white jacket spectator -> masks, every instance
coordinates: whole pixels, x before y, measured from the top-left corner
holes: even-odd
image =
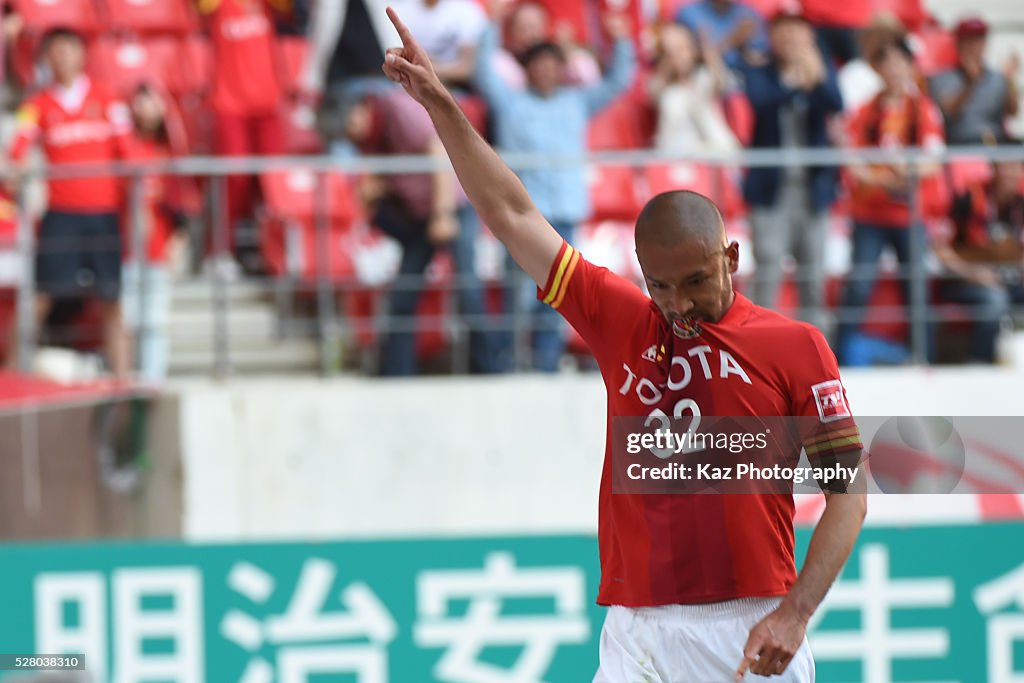
[[[654,145],[661,150],[683,153],[696,149],[730,151],[741,146],[726,120],[721,105],[721,98],[733,79],[709,40],[700,50],[692,31],[676,24],[662,27],[656,70],[648,82],[648,91],[657,109],[657,125]]]

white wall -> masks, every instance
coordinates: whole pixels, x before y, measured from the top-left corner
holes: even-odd
[[[598,376],[569,376],[398,380],[347,379],[326,381],[311,379],[249,380],[225,384],[191,383],[179,385],[184,469],[185,536],[194,540],[381,535],[593,532],[596,525],[596,501],[605,427],[604,388]],[[981,368],[952,370],[911,369],[848,371],[844,375],[852,407],[859,415],[1022,415],[1024,371]],[[892,522],[922,519],[951,521],[977,518],[972,496],[924,496],[912,505],[894,496],[873,496],[872,515]]]

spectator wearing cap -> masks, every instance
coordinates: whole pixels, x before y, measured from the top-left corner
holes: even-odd
[[[744,61],[755,63],[762,60],[768,49],[768,40],[766,35],[763,17],[755,10],[742,2],[735,0],[698,0],[680,7],[676,17],[676,22],[688,27],[699,36],[706,34],[714,42],[729,68],[737,69],[741,67]]]
[[[838,172],[834,167],[752,167],[743,181],[744,196],[751,208],[752,239],[756,270],[752,298],[759,305],[771,307],[776,304],[783,273],[783,260],[788,253],[794,257],[798,266],[797,279],[803,318],[824,327],[824,254],[829,208],[837,196]],[[746,92],[755,114],[752,148],[826,148],[831,146],[828,131],[830,118],[842,110],[843,105],[833,68],[824,58],[815,40],[813,30],[797,8],[783,8],[773,16],[770,27],[771,59],[766,65],[747,69],[745,73]]]
[[[951,214],[951,233],[933,245],[934,251],[951,277],[940,283],[939,294],[942,299],[971,306],[974,319],[969,350],[969,361],[992,364],[996,359],[996,342],[1002,320],[1010,314],[1012,305],[1024,305],[1024,194],[1020,191],[1024,168],[1019,160],[993,163],[992,178],[972,183],[953,199]]]
[[[478,91],[487,101],[492,111],[496,144],[504,152],[541,154],[578,158],[585,155],[588,121],[630,85],[635,69],[635,57],[628,24],[622,17],[608,16],[606,22],[608,33],[615,38],[612,63],[601,81],[595,85],[583,87],[565,85],[565,56],[558,44],[547,42],[536,43],[522,57],[527,79],[527,88],[511,88],[492,67],[494,54],[498,48],[498,26],[492,22],[484,31],[479,50],[475,81]],[[540,212],[565,239],[572,242],[577,225],[588,217],[591,209],[582,167],[561,164],[521,170],[519,176]],[[557,370],[565,345],[565,337],[556,310],[535,301],[534,368],[549,372]],[[507,292],[506,309],[516,305],[522,297],[517,289],[511,286]]]
[[[474,271],[475,239],[479,231],[479,220],[451,170],[445,165],[444,169],[429,173],[394,174],[383,176],[383,191],[373,199],[372,223],[397,240],[402,249],[398,278],[389,296],[389,312],[398,327],[386,336],[380,370],[384,376],[409,376],[417,373],[415,316],[425,283],[424,274],[437,250],[449,249],[453,257],[460,313],[466,317],[470,331],[470,372],[487,373],[496,370],[495,351],[484,317],[486,313],[481,285]],[[343,103],[346,135],[360,151],[368,154],[429,155],[442,162],[446,157],[427,112],[401,90],[394,89],[373,95],[355,96]]]
[[[103,348],[108,365],[116,376],[126,377],[131,363],[120,302],[122,242],[118,215],[122,193],[121,183],[112,176],[98,175],[81,178],[51,179],[48,184],[48,207],[38,232],[34,272],[36,280],[35,329],[39,331],[56,303],[92,295],[101,301],[103,328]],[[18,111],[16,129],[10,152],[11,159],[20,166],[32,145],[39,144],[49,164],[114,162],[124,157],[132,123],[127,106],[102,84],[94,82],[85,74],[85,45],[82,36],[72,29],[59,27],[46,32],[40,47],[54,82],[27,100]],[[15,366],[19,359],[12,353],[10,363]],[[12,349],[19,348],[15,339]]]
[[[958,57],[958,66],[934,77],[931,83],[931,93],[942,111],[946,127],[947,141],[952,144],[994,144],[1006,140],[1005,119],[1016,115],[1019,106],[1016,82],[1019,69],[1019,60],[1016,53],[1009,58],[1001,74],[987,67],[984,59],[987,42],[988,26],[981,18],[965,18],[958,23],[955,29]]]

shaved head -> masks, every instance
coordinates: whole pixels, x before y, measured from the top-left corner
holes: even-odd
[[[738,268],[739,248],[736,242],[727,242],[723,218],[714,203],[706,197],[696,192],[681,190],[659,194],[648,202],[638,217],[635,228],[636,255],[653,301],[670,324],[690,318],[717,323],[733,301],[732,275]]]
[[[660,246],[674,246],[682,243],[701,244],[710,249],[719,248],[726,240],[724,224],[721,214],[713,202],[703,195],[689,190],[677,190],[662,193],[649,200],[638,217],[635,228],[635,241],[638,246],[644,243]]]

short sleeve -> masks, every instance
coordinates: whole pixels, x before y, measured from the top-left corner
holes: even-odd
[[[650,316],[651,301],[635,284],[605,268],[592,264],[567,242],[564,242],[553,263],[544,287],[538,289],[537,298],[558,311],[575,329],[599,359],[611,340],[620,336],[621,331],[630,329],[640,320]]]
[[[801,326],[805,337],[800,344],[803,348],[802,352],[793,356],[801,360],[795,365],[789,381],[792,415],[801,418],[801,440],[810,461],[863,448],[858,428],[853,418],[836,359],[820,331],[810,326]]]

